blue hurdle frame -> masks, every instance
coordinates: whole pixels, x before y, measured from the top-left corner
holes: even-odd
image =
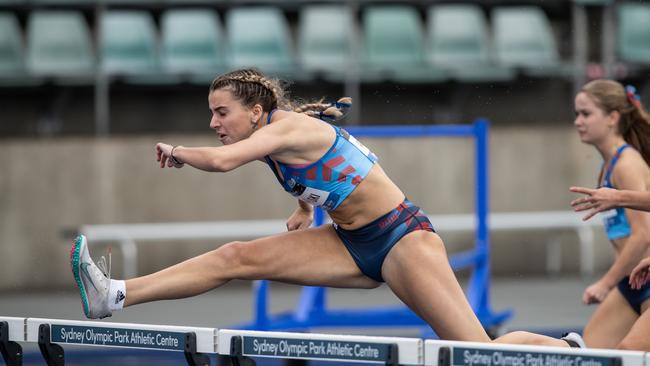
[[[457,270],[474,266],[466,295],[479,320],[486,329],[494,328],[502,324],[512,316],[512,311],[508,310],[497,313],[493,312],[490,306],[490,245],[488,215],[489,211],[489,158],[488,143],[489,121],[485,119],[478,119],[469,125],[435,125],[383,126],[345,127],[348,132],[356,137],[391,137],[459,137],[463,138],[472,137],[475,141],[475,173],[476,181],[475,196],[476,216],[475,245],[473,249],[450,256],[449,260],[453,269]],[[387,327],[422,326],[424,335],[435,337],[425,322],[405,306],[389,306],[360,309],[326,309],[326,288],[304,286],[295,311],[270,316],[268,309],[269,283],[265,279],[254,283],[255,306],[253,322],[242,325],[238,328],[258,330],[304,330],[317,327]],[[324,212],[320,209],[315,210],[314,225],[321,225],[324,221]]]

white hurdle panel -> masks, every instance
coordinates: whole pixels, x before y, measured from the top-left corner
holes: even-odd
[[[426,340],[425,345],[425,366],[432,366],[642,366],[646,365],[644,358],[646,353],[638,351],[623,351],[603,349],[585,349],[538,346],[530,346],[503,344],[448,341]]]
[[[266,357],[305,360],[315,360],[376,363],[390,365],[422,365],[424,361],[423,352],[423,340],[414,338],[382,337],[305,333],[270,332],[221,329],[218,336],[218,346],[219,354],[240,358],[239,365],[250,363],[242,362],[242,358],[259,357]]]
[[[213,328],[137,324],[64,320],[52,319],[28,318],[26,322],[26,342],[38,342],[42,354],[49,364],[62,364],[63,354],[62,344],[92,346],[131,348],[164,351],[173,351],[184,352],[186,359],[190,365],[209,365],[209,360],[205,354],[216,354],[216,345],[217,329]]]
[[[0,317],[0,353],[8,366],[18,365],[22,365],[22,360],[23,356],[22,347],[17,342],[25,342],[25,318],[11,317]]]
[[[413,338],[256,331],[218,329],[214,328],[174,326],[35,318],[0,317],[0,348],[3,358],[8,366],[22,365],[22,349],[18,342],[36,342],[48,365],[65,365],[63,345],[129,348],[163,351],[174,351],[183,352],[189,365],[209,366],[211,362],[207,354],[217,354],[234,366],[255,366],[254,358],[276,358],[298,360],[310,360],[413,366],[650,366],[650,353],[604,349],[585,349],[452,341],[426,340]]]

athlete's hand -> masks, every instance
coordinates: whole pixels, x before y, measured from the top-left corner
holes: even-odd
[[[633,289],[639,289],[646,283],[650,280],[650,256],[642,260],[633,270],[630,275],[629,283]]]
[[[156,144],[156,158],[159,163],[161,168],[164,168],[165,166],[170,167],[181,168],[184,164],[179,162],[174,159],[171,159],[172,150],[174,146],[160,142]]]
[[[292,231],[296,230],[305,229],[310,227],[313,221],[313,210],[307,210],[299,206],[288,219],[286,224],[288,231]]]
[[[582,187],[571,187],[570,190],[572,192],[585,194],[587,196],[576,199],[571,202],[571,205],[576,212],[591,210],[582,219],[586,221],[598,213],[617,207],[616,192],[618,192],[614,189],[603,187],[604,188],[593,189]]]
[[[600,281],[598,281],[590,286],[584,291],[582,300],[584,304],[588,305],[601,303],[606,297],[611,289],[611,288],[606,285]]]

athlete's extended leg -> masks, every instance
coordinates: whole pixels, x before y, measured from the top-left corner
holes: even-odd
[[[437,234],[427,231],[419,230],[410,233],[402,238],[391,250],[385,259],[382,269],[382,275],[387,284],[399,298],[430,325],[441,339],[486,342],[490,340],[468,303],[462,290],[449,264],[443,242]]]
[[[295,231],[245,242],[234,242],[226,244],[214,250],[152,274],[127,280],[125,306],[157,300],[181,298],[197,295],[218,287],[233,279],[267,279],[303,285],[315,285],[337,287],[373,288],[380,284],[363,275],[330,224],[321,227]]]
[[[588,347],[597,348],[615,348],[630,330],[637,319],[638,315],[632,308],[617,288],[613,288],[609,293],[603,302],[597,308],[584,329],[584,339]]]

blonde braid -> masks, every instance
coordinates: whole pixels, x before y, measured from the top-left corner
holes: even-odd
[[[333,103],[323,103],[322,99],[317,102],[303,104],[293,109],[294,112],[306,114],[306,115],[324,120],[328,122],[333,122],[342,119],[347,113],[352,104],[352,98],[348,97],[343,97]]]
[[[263,107],[266,112],[276,108],[286,109],[290,110],[290,104],[285,97],[284,85],[278,80],[268,78],[258,70],[254,69],[240,69],[221,75],[212,82],[210,89],[212,91],[224,88],[229,88],[235,97],[242,101],[243,104],[250,107],[259,102]]]
[[[284,90],[278,86],[279,81],[275,80],[268,80],[265,76],[252,73],[246,72],[241,75],[237,75],[229,77],[228,79],[245,83],[257,84],[268,90],[273,96],[279,108],[284,109],[291,109],[291,105],[285,98],[284,94]]]

